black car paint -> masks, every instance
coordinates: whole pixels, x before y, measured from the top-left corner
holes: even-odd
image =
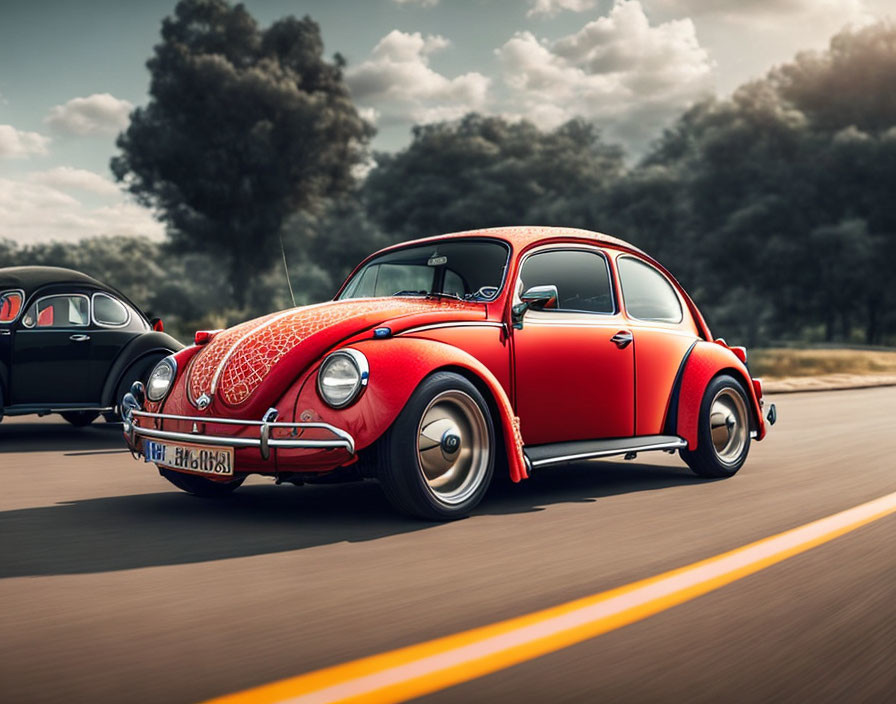
[[[183,345],[169,335],[153,330],[147,316],[121,293],[81,274],[67,270],[38,267],[18,267],[14,269],[0,269],[0,291],[17,288],[25,290],[25,299],[17,319],[9,324],[0,324],[0,418],[3,413],[14,415],[84,408],[109,409],[118,403],[116,395],[131,373],[145,373],[148,365],[171,353],[182,349]],[[98,326],[92,315],[88,325],[54,328],[27,328],[24,324],[25,315],[37,299],[54,294],[83,294],[90,297],[97,293],[109,295],[124,304],[131,313],[127,324],[119,327]],[[55,275],[58,281],[47,282]],[[28,280],[36,283],[29,289]]]

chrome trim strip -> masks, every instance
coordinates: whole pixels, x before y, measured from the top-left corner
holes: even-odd
[[[687,447],[687,441],[680,438],[674,442],[662,443],[657,443],[645,445],[634,445],[629,447],[610,450],[599,450],[597,451],[564,456],[547,458],[530,462],[533,467],[537,467],[582,459],[589,459],[605,457],[624,454],[631,452],[642,452],[660,450],[679,449]]]
[[[410,328],[395,334],[397,336],[435,329],[450,327],[492,327],[504,329],[504,324],[496,321],[455,321],[451,322],[445,322],[428,324]]]
[[[172,415],[132,410],[124,421],[124,432],[132,443],[136,436],[219,446],[244,447],[258,447],[264,457],[264,448],[303,449],[319,449],[342,448],[354,455],[355,441],[351,434],[330,424],[321,422],[301,422],[297,423],[273,422],[207,417]],[[183,421],[195,423],[259,427],[259,438],[248,438],[212,435],[160,430],[140,426],[134,420],[141,418],[150,418]],[[270,438],[271,428],[310,429],[322,429],[331,433],[337,438],[332,440],[321,440],[278,438]]]

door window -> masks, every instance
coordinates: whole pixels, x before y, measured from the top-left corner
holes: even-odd
[[[93,313],[94,321],[97,325],[105,327],[121,327],[127,324],[130,316],[128,311],[124,304],[107,294],[99,293],[93,295]]]
[[[23,325],[27,328],[51,329],[56,328],[87,327],[89,323],[89,300],[86,295],[76,294],[72,295],[58,295],[48,296],[38,300],[29,308],[23,319]]]
[[[520,294],[535,286],[555,285],[559,294],[557,309],[551,308],[549,312],[580,312],[612,314],[615,310],[607,260],[602,254],[593,251],[579,250],[553,250],[533,254],[526,259],[522,268],[519,287]]]
[[[13,291],[7,291],[0,293],[0,323],[9,323],[15,321],[21,309],[23,301],[23,292],[18,289]]]
[[[656,269],[630,256],[618,258],[617,263],[626,309],[631,316],[642,320],[669,323],[680,323],[684,317],[678,296],[669,281]]]

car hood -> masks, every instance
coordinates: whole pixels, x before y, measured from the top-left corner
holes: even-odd
[[[373,327],[390,324],[395,332],[416,325],[443,321],[480,320],[485,318],[485,305],[448,299],[417,299],[379,298],[336,301],[301,307],[264,316],[222,331],[193,358],[188,368],[187,388],[190,399],[194,404],[204,395],[222,412],[221,405],[247,412],[265,408],[274,403],[294,379],[329,350],[344,340]]]

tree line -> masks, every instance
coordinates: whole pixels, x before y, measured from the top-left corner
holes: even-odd
[[[716,334],[751,345],[785,340],[893,344],[896,340],[896,288],[890,283],[896,260],[896,26],[889,21],[839,33],[824,52],[805,53],[723,98],[706,99],[688,110],[634,163],[621,146],[604,142],[597,124],[579,118],[548,131],[527,122],[473,114],[456,121],[415,126],[408,146],[394,153],[368,153],[374,130],[359,114],[343,81],[343,58],[325,59],[319,27],[309,18],[286,18],[262,29],[244,8],[220,0],[183,0],[163,23],[162,38],[147,65],[151,75],[149,104],[134,111],[110,168],[136,199],[153,209],[168,227],[165,243],[104,237],[70,245],[0,245],[0,263],[50,263],[72,266],[104,278],[187,334],[192,326],[221,325],[291,304],[282,268],[281,247],[289,263],[292,286],[299,304],[329,298],[353,265],[367,253],[392,242],[439,233],[509,224],[563,225],[602,231],[627,239],[665,263],[693,295]]]

